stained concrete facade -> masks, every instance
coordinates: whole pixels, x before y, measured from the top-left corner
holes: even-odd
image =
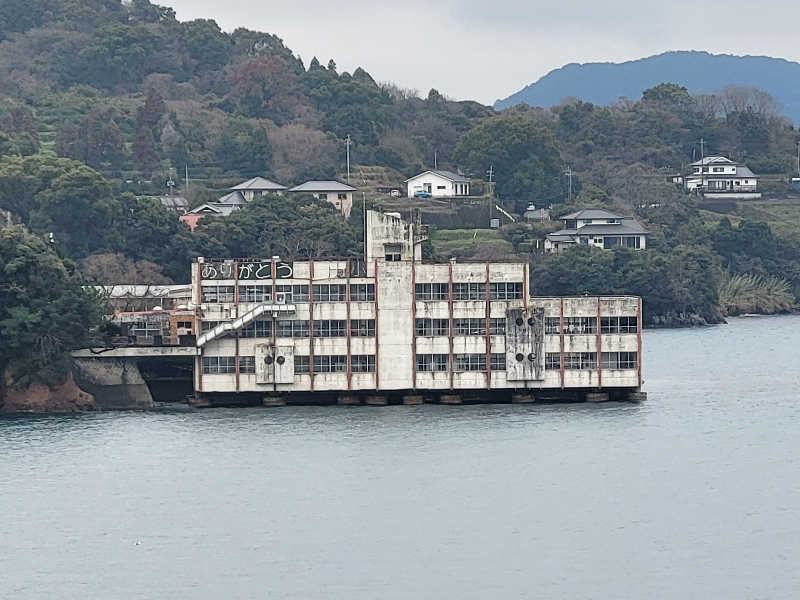
[[[364,259],[285,262],[276,257],[264,261],[198,259],[192,266],[193,290],[199,351],[195,371],[195,389],[201,394],[261,393],[272,396],[311,392],[350,393],[404,392],[408,394],[492,390],[640,389],[641,381],[641,300],[633,297],[529,298],[529,265],[521,262],[453,262],[434,264],[422,262],[420,248],[424,235],[397,215],[368,212],[367,251]]]

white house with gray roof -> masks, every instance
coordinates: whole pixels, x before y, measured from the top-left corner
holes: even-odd
[[[460,174],[444,170],[429,170],[410,178],[406,180],[407,188],[407,196],[412,199],[416,194],[421,193],[429,194],[433,197],[445,197],[449,198],[470,195],[470,179]]]
[[[307,193],[312,194],[314,198],[331,203],[345,218],[349,217],[353,204],[353,192],[357,191],[355,187],[336,181],[327,180],[329,181],[309,181],[287,190],[292,193]]]
[[[232,192],[237,192],[241,193],[246,202],[250,202],[259,197],[265,194],[273,194],[280,195],[288,188],[280,184],[261,177],[256,177],[241,183],[231,189]]]
[[[578,246],[589,246],[604,249],[612,249],[618,247],[623,247],[633,249],[645,249],[648,232],[632,217],[626,217],[600,209],[586,209],[560,217],[565,227],[546,236],[544,247],[546,252],[561,252],[567,249]]]
[[[759,176],[753,173],[746,165],[734,161],[724,156],[709,156],[690,164],[688,173],[682,177],[686,190],[701,192],[705,198],[757,199],[761,197],[758,187]]]

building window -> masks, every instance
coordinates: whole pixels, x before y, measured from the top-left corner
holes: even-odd
[[[518,283],[490,283],[490,300],[513,300],[522,298],[522,283],[516,282]]]
[[[180,329],[191,329],[192,327],[192,323],[188,321],[179,321],[176,326]]]
[[[486,336],[486,320],[478,318],[470,318],[468,319],[454,319],[454,335],[469,336]]]
[[[314,337],[345,337],[347,333],[347,322],[344,320],[314,320],[313,333]]]
[[[424,284],[415,284],[415,296],[417,300],[426,301],[431,301],[448,300],[449,296],[448,283],[426,283]]]
[[[201,332],[205,332],[210,330],[214,328],[222,323],[221,321],[203,321],[201,324]]]
[[[342,284],[315,284],[313,287],[313,302],[342,302],[346,301],[346,285]]]
[[[375,337],[375,319],[361,319],[359,320],[350,320],[350,326],[351,336],[356,337]]]
[[[588,370],[597,368],[597,352],[576,352],[574,353],[566,353],[564,356],[564,368],[568,370]]]
[[[506,318],[490,318],[490,335],[505,335],[506,331]]]
[[[428,337],[445,336],[449,335],[449,319],[439,319],[417,318],[415,324],[415,329],[417,337]]]
[[[485,283],[453,283],[453,294],[454,300],[466,301],[467,300],[486,300],[485,287]]]
[[[564,324],[563,333],[572,335],[579,334],[595,334],[597,331],[597,321],[596,317],[564,317]],[[560,317],[546,317],[545,322],[545,334],[561,334]]]
[[[344,355],[323,355],[321,356],[314,356],[313,363],[315,373],[331,373],[346,372],[347,368],[347,357]]]
[[[262,302],[270,302],[272,299],[272,286],[248,285],[240,286],[239,293],[239,301],[247,303]]]
[[[201,288],[202,296],[202,303],[211,303],[234,302],[234,286],[204,286]]]
[[[374,284],[350,284],[350,301],[374,301],[375,297],[375,289]]]
[[[506,354],[494,354],[494,353],[490,355],[491,365],[491,371],[502,371],[506,370]]]
[[[241,336],[245,338],[269,338],[272,334],[272,322],[268,320],[256,320],[241,329]]]
[[[419,372],[441,372],[448,371],[449,358],[447,354],[418,354],[416,357],[416,370]]]
[[[245,374],[250,374],[255,373],[255,356],[240,356],[239,359],[239,372]]]
[[[347,194],[345,193],[338,193],[337,195],[337,199],[341,201],[346,200],[347,198]]]
[[[637,352],[613,352],[607,353],[603,352],[601,358],[601,365],[603,369],[635,369],[638,367]]]
[[[601,317],[601,332],[605,334],[624,333],[636,333],[638,330],[638,317]]]
[[[208,356],[202,358],[202,370],[204,374],[228,374],[235,373],[235,357],[220,357]]]
[[[545,370],[560,370],[561,366],[560,353],[554,352],[546,353],[545,358]]]
[[[317,199],[327,201],[328,197],[328,194],[326,193],[320,193],[317,195]]]
[[[277,324],[276,337],[281,338],[296,338],[309,337],[309,323],[305,320],[287,320],[285,321],[278,321]]]
[[[374,355],[351,355],[351,371],[354,373],[371,373],[375,372],[376,366]]]
[[[401,257],[402,249],[401,245],[395,244],[387,244],[384,246],[385,250],[385,260],[388,262],[401,262]]]
[[[294,373],[297,374],[309,373],[310,369],[310,356],[296,355],[294,357]]]
[[[623,237],[623,242],[622,246],[628,248],[640,248],[640,236],[629,236],[627,237]]]
[[[484,353],[473,353],[471,354],[458,354],[454,355],[454,370],[458,372],[475,371],[487,371],[486,354]]]
[[[309,300],[309,285],[292,285],[292,303],[307,303]]]

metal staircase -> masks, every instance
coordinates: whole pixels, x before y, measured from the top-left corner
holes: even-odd
[[[274,318],[281,314],[294,314],[296,310],[295,304],[281,304],[269,303],[267,304],[261,304],[239,317],[231,321],[222,323],[212,329],[205,332],[197,339],[197,347],[202,347],[206,344],[232,331],[240,330],[267,312]]]

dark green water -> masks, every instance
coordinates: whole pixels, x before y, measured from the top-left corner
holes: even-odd
[[[762,599],[797,598],[800,588],[800,317],[736,319],[730,325],[708,329],[648,332],[645,337],[646,404],[354,408],[318,407],[129,413],[0,420],[0,599],[202,599],[587,598]]]

